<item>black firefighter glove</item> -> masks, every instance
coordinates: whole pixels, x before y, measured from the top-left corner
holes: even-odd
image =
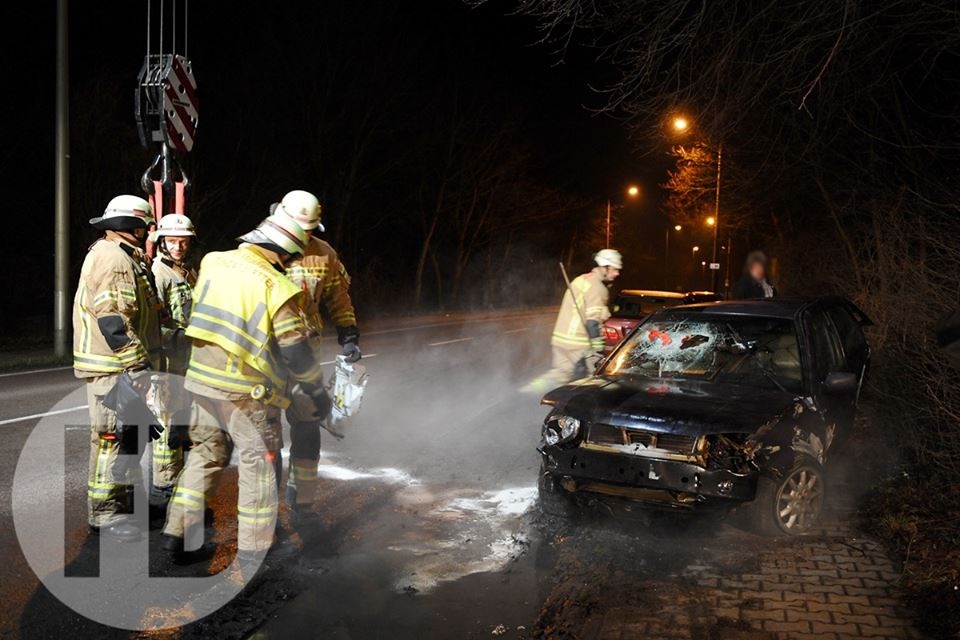
[[[346,327],[337,327],[338,335],[338,341],[342,348],[342,354],[348,363],[355,363],[361,359],[361,351],[359,347],[359,332],[357,326],[348,326]]]
[[[588,320],[586,323],[586,328],[592,349],[598,352],[602,352],[604,347],[604,341],[601,335],[601,326],[598,320]]]
[[[329,395],[323,386],[306,383],[301,383],[299,386],[303,393],[310,397],[313,402],[315,409],[314,417],[318,420],[322,421],[327,419],[331,413],[333,404]]]
[[[186,451],[193,445],[189,435],[190,421],[191,414],[189,409],[185,409],[175,413],[171,418],[171,423],[167,428],[168,432],[167,437],[167,446],[171,449],[176,449],[181,448]]]
[[[127,371],[118,376],[116,384],[103,398],[103,405],[116,412],[117,437],[122,453],[137,453],[143,450],[138,447],[137,436],[137,427],[141,426],[150,426],[150,440],[157,439],[162,429],[159,421],[149,408],[140,392],[135,385],[132,377]],[[149,376],[149,371],[143,373]]]

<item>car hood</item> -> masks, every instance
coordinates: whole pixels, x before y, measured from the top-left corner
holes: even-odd
[[[693,437],[715,433],[752,433],[764,424],[779,416],[796,402],[796,395],[787,392],[736,385],[672,379],[594,377],[550,391],[543,401],[581,420]]]

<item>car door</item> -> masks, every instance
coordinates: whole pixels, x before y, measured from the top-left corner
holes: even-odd
[[[827,426],[834,425],[837,433],[843,435],[849,434],[852,429],[856,409],[859,387],[855,386],[841,392],[831,392],[826,390],[825,383],[829,374],[846,372],[860,375],[859,371],[853,370],[854,365],[845,357],[840,336],[827,310],[818,306],[807,311],[807,321],[810,346],[811,366],[814,400]]]
[[[857,374],[861,388],[867,369],[870,357],[870,349],[862,328],[865,322],[870,322],[861,314],[856,314],[859,310],[850,303],[838,302],[829,306],[826,310],[838,334],[843,351],[845,365],[843,370]]]

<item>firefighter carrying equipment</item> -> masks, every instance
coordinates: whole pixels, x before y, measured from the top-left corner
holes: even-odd
[[[323,233],[325,229],[321,222],[322,208],[317,198],[309,192],[301,190],[295,190],[286,194],[271,213],[277,212],[286,214],[296,221],[302,228],[308,231],[316,230]]]
[[[589,326],[593,320],[599,326],[611,316],[608,308],[609,290],[603,281],[598,269],[594,269],[590,272],[579,276],[572,281],[570,287],[564,294],[550,343],[556,346],[582,350],[591,348],[591,338],[584,324],[584,320]],[[584,315],[582,320],[577,310],[577,305]]]
[[[594,260],[597,265],[603,267],[611,267],[622,270],[623,266],[622,256],[619,251],[607,248],[601,250],[594,256]]]
[[[106,237],[97,241],[90,247],[82,267],[73,309],[74,357],[75,375],[80,378],[89,378],[145,368],[158,368],[161,362],[161,347],[159,305],[154,292],[148,258],[138,249],[109,230]]]
[[[276,337],[285,333],[300,331],[305,333],[303,321],[295,306],[293,313],[280,314],[281,309],[300,295],[300,290],[288,279],[255,247],[242,246],[236,250],[210,253],[203,259],[196,289],[197,297],[186,334],[195,341],[186,375],[187,379],[222,391],[249,396],[257,385],[279,389],[285,388],[288,372],[308,379],[319,376],[319,363],[311,361],[297,368],[286,362]],[[197,341],[217,346],[226,354],[222,367],[215,367],[204,361],[203,353],[197,349]]]
[[[265,219],[253,230],[237,238],[238,241],[260,246],[272,250],[276,250],[291,256],[303,255],[309,237],[302,227],[288,215],[277,212]]]
[[[154,222],[152,206],[145,200],[137,196],[129,195],[122,195],[113,198],[108,204],[102,216],[91,218],[88,222],[96,228],[102,230],[126,231],[141,228],[146,229]]]

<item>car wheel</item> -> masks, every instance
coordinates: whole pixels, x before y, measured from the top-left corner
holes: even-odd
[[[550,516],[569,518],[575,517],[578,511],[573,500],[567,491],[560,486],[555,476],[545,469],[542,462],[538,478],[538,506],[541,512]]]
[[[826,491],[825,475],[822,467],[811,458],[805,457],[778,478],[761,476],[758,481],[757,491],[753,506],[754,526],[763,535],[799,535],[809,532],[819,521],[822,513]]]

